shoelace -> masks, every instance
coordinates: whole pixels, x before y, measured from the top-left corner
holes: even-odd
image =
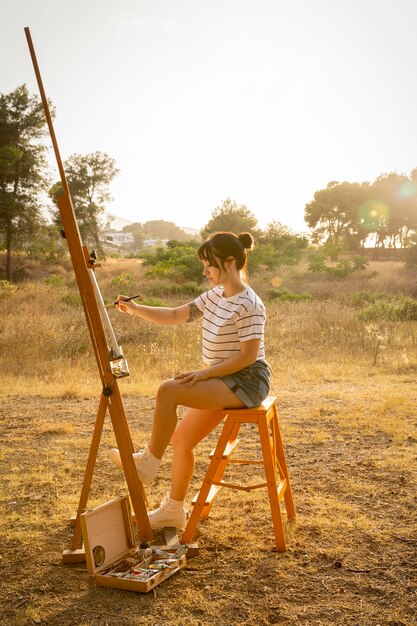
[[[165,496],[162,501],[159,507],[153,511],[150,512],[149,515],[154,515],[159,513],[166,509],[169,503],[169,497]]]

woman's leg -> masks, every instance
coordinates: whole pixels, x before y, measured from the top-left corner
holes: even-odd
[[[150,441],[144,452],[139,452],[134,455],[136,467],[141,481],[147,484],[151,484],[159,468],[160,461],[172,437],[177,425],[177,406],[181,405],[193,409],[198,409],[200,413],[193,429],[191,419],[186,419],[185,424],[190,424],[190,433],[189,443],[181,444],[184,457],[184,467],[178,469],[179,477],[175,484],[175,492],[183,492],[189,481],[188,476],[193,466],[193,458],[192,451],[196,444],[215,427],[220,419],[215,416],[215,412],[227,408],[238,408],[244,405],[227,386],[223,381],[217,378],[200,381],[189,387],[175,379],[166,380],[160,385],[157,396]],[[114,448],[108,452],[111,459],[117,466],[122,467],[119,451]],[[175,464],[178,468],[179,454],[175,454]]]
[[[222,410],[215,410],[188,409],[184,417],[178,424],[171,439],[173,450],[170,497],[174,500],[184,501],[188,487],[194,472],[194,448],[201,441],[219,424],[223,416]]]
[[[171,439],[177,424],[177,407],[180,405],[195,409],[206,410],[217,410],[225,408],[238,408],[244,405],[227,386],[223,381],[217,378],[203,381],[199,381],[190,387],[188,387],[174,379],[163,381],[158,390],[149,446],[150,451],[156,458],[161,459]]]
[[[235,408],[243,406],[241,402],[221,379],[210,379],[206,381],[200,381],[189,387],[173,379],[163,382],[158,391],[150,441],[148,448],[150,455],[146,459],[142,457],[135,460],[138,473],[143,472],[144,479],[148,478],[150,483],[157,470],[155,463],[159,463],[171,439],[173,444],[172,484],[170,497],[162,502],[161,506],[148,514],[151,528],[166,526],[184,527],[186,522],[186,513],[183,503],[194,468],[194,448],[221,420],[221,411],[224,407]],[[177,405],[189,407],[185,417],[177,428]],[[151,461],[153,465],[152,471],[144,471]]]

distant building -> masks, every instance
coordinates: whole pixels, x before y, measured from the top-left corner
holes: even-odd
[[[195,237],[199,235],[200,231],[201,230],[189,227],[180,226],[181,229],[188,234],[193,236]]]
[[[150,247],[164,245],[170,240],[166,239],[149,239],[144,241],[143,242],[143,247]]]
[[[108,231],[122,231],[124,227],[128,226],[132,224],[132,222],[118,216],[106,212],[104,215],[103,226],[103,230]]]
[[[134,237],[132,233],[118,232],[103,232],[101,235],[101,241],[105,244],[111,244],[116,247],[126,246],[130,246],[134,244]]]

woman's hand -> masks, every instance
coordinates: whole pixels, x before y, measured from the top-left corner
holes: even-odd
[[[198,370],[180,374],[174,377],[174,379],[179,381],[181,384],[185,384],[188,387],[192,386],[196,382],[209,379],[210,377],[206,368],[201,370]]]
[[[118,294],[116,301],[116,307],[119,311],[133,315],[135,314],[135,309],[137,309],[138,305],[131,300],[127,300],[129,296],[119,295]],[[123,301],[126,300],[125,302]]]

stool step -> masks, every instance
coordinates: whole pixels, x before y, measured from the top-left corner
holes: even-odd
[[[224,450],[223,454],[221,458],[224,459],[228,459],[230,455],[237,446],[239,443],[239,439],[234,439],[236,440],[230,441],[228,442]],[[214,449],[209,453],[209,458],[212,459],[215,453],[215,449]]]
[[[212,485],[209,492],[205,502],[203,506],[209,506],[218,492],[221,488],[221,485]],[[193,499],[191,505],[195,505],[196,502],[199,495],[199,491]]]

